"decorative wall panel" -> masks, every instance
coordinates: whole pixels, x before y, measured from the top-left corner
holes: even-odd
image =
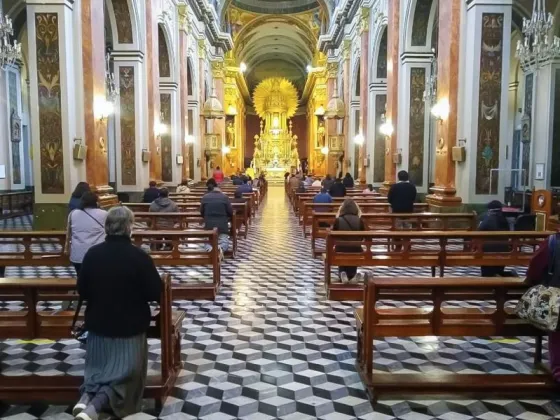
[[[158,37],[159,59],[159,77],[171,77],[170,59],[167,42],[165,36],[164,32],[161,26],[162,25],[158,25]]]
[[[13,72],[8,72],[9,96],[9,105],[11,125],[11,133],[10,138],[12,142],[12,184],[22,184],[20,147],[20,141],[22,140],[21,131],[21,120],[19,120],[18,105],[17,78],[16,74]],[[19,133],[14,133],[14,130],[19,130]]]
[[[133,36],[132,27],[131,16],[127,0],[112,0],[113,9],[115,17],[117,30],[117,34],[118,42],[122,44],[129,44],[133,43]]]
[[[425,120],[425,104],[423,100],[423,94],[425,89],[426,75],[426,68],[412,68],[410,78],[410,105],[409,128],[409,155],[408,170],[411,182],[418,186],[423,186],[424,160],[424,142]]]
[[[135,96],[134,67],[123,66],[119,68],[120,104],[120,126],[121,148],[121,179],[122,185],[136,185],[136,142],[135,127],[136,123],[135,116]]]
[[[534,91],[534,77],[532,73],[526,75],[525,80],[525,86],[524,109],[524,114],[530,117],[532,122],[533,89]],[[525,170],[524,176],[522,178],[522,186],[528,186],[529,184],[530,154],[530,143],[522,143],[522,163],[521,168]]]
[[[431,7],[432,5],[432,0],[417,0],[412,30],[411,39],[411,46],[425,46],[427,41],[428,27]]]
[[[54,13],[35,13],[36,37],[37,73],[39,117],[39,134],[41,181],[41,193],[46,194],[64,194],[63,152],[62,125],[61,117],[60,68],[58,20],[58,14]]]
[[[173,161],[171,139],[171,94],[160,94],[161,112],[161,123],[167,128],[161,136],[162,171],[162,180],[165,182],[170,182],[174,179],[172,177]]]
[[[553,117],[554,119],[553,124],[552,155],[553,156],[551,168],[551,187],[560,187],[560,162],[558,158],[560,155],[560,70],[556,70],[555,75],[555,83],[554,110]]]
[[[375,129],[375,133],[374,154],[373,159],[374,163],[373,172],[373,181],[377,183],[384,182],[385,172],[385,156],[386,140],[384,135],[380,132],[381,120],[385,111],[387,95],[375,95],[375,120],[376,124]]]
[[[475,194],[497,194],[498,186],[498,174],[494,172],[491,184],[490,169],[499,168],[499,148],[501,96],[503,41],[503,13],[483,13],[482,20],[481,53],[480,66],[478,132],[476,170],[477,168]]]
[[[385,27],[380,43],[378,56],[376,74],[377,78],[383,79],[387,78],[387,30]]]

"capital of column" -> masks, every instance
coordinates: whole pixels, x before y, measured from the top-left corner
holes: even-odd
[[[327,78],[331,79],[336,78],[338,77],[339,69],[339,63],[337,62],[327,62],[326,68],[327,74]]]
[[[360,27],[359,32],[361,35],[364,31],[365,32],[369,31],[369,22],[371,13],[371,9],[368,7],[362,7],[361,9],[360,22]]]
[[[224,79],[225,77],[225,72],[224,61],[220,59],[216,59],[218,60],[212,60],[211,63],[212,74],[215,79]]]
[[[199,59],[206,59],[207,55],[207,47],[205,39],[198,39],[198,51]]]
[[[190,33],[191,31],[190,14],[189,16],[188,6],[185,4],[179,4],[177,7],[178,13],[179,29],[187,33]]]

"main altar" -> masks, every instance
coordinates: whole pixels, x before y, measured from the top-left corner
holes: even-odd
[[[264,80],[256,87],[253,99],[256,112],[261,119],[260,126],[260,132],[254,136],[255,145],[253,159],[253,166],[256,174],[266,173],[268,180],[283,179],[284,173],[299,168],[299,157],[297,147],[298,137],[292,133],[292,122],[290,118],[296,113],[298,102],[298,96],[297,91],[293,84],[284,78],[270,78]]]

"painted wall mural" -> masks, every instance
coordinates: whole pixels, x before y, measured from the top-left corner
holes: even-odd
[[[417,0],[412,30],[411,39],[411,46],[425,46],[427,42],[428,27],[431,7],[432,7],[432,0]]]
[[[376,183],[384,182],[385,174],[385,144],[386,140],[384,135],[380,133],[380,129],[382,117],[385,112],[386,103],[387,99],[387,95],[375,95],[375,135],[374,152],[373,181]]]
[[[376,78],[387,79],[387,29],[385,29],[381,38],[378,56],[376,74]]]
[[[525,76],[525,86],[524,109],[524,114],[528,116],[532,120],[533,91],[534,89],[534,75],[531,73]],[[521,168],[525,170],[525,172],[522,178],[522,186],[529,186],[530,152],[530,143],[523,143],[522,148],[522,163]]]
[[[120,104],[120,126],[121,148],[121,181],[122,185],[136,185],[136,157],[135,126],[136,122],[135,117],[135,96],[134,73],[134,67],[123,66],[119,68]]]
[[[12,122],[11,127],[12,129],[10,137],[12,141],[11,147],[12,151],[12,184],[22,184],[21,163],[20,149],[21,133],[21,121],[19,121],[19,134],[13,132],[17,124],[13,124],[14,120],[19,119],[17,85],[17,75],[13,72],[8,72],[9,100],[10,117]]]
[[[426,77],[426,68],[412,68],[410,78],[411,85],[410,94],[409,138],[409,153],[408,170],[411,182],[418,186],[422,186],[424,179],[424,142],[425,120],[425,103],[423,100],[423,94],[425,89]]]
[[[167,42],[165,36],[164,32],[161,26],[162,25],[158,25],[158,37],[159,59],[159,77],[171,77],[170,59]]]
[[[131,17],[129,9],[127,0],[113,0],[111,1],[113,8],[116,22],[118,42],[122,44],[133,44],[133,37]]]
[[[171,127],[171,94],[160,94],[161,112],[161,123],[168,128],[161,136],[162,171],[162,180],[166,182],[170,182],[174,179],[172,177],[173,161],[171,139],[171,133],[169,127]]]
[[[498,186],[498,174],[494,173],[491,181],[490,170],[494,168],[498,168],[500,163],[499,158],[500,117],[501,95],[503,42],[503,21],[504,15],[500,13],[482,13],[482,26],[479,95],[478,135],[477,144],[476,177],[475,194],[497,194]]]
[[[64,194],[63,147],[61,113],[60,70],[58,19],[58,13],[35,13],[36,39],[38,99],[39,111],[39,135],[41,178],[41,193],[46,194]]]

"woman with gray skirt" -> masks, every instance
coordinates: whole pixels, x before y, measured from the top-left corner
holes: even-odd
[[[84,383],[81,389],[82,396],[72,411],[75,418],[85,420],[97,420],[100,413],[110,413],[120,418],[140,411],[147,373],[148,350],[146,334],[151,320],[150,301],[159,301],[162,288],[161,280],[153,261],[149,255],[132,244],[130,237],[134,220],[133,214],[126,206],[109,209],[105,224],[106,239],[103,243],[93,246],[85,255],[78,278],[78,291],[81,299],[87,302],[85,314],[85,327],[88,332],[85,361]]]

